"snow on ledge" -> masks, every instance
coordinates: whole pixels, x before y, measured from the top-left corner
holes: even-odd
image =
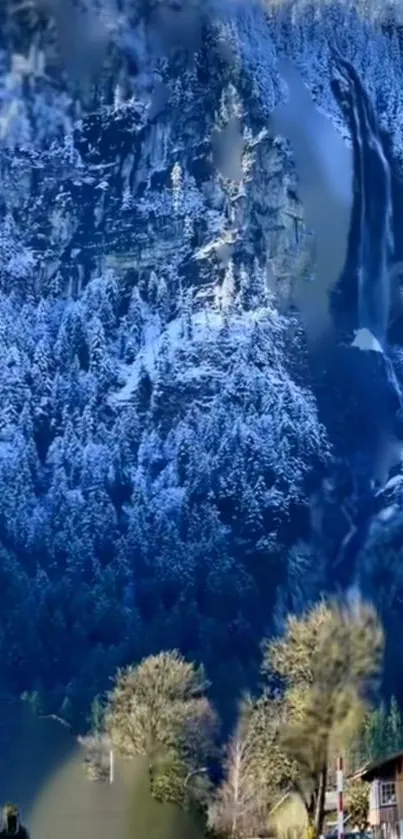
[[[189,343],[184,334],[184,324],[181,316],[169,323],[164,330],[158,331],[154,324],[149,325],[145,332],[145,342],[132,365],[123,365],[122,370],[126,375],[126,384],[108,398],[111,406],[127,403],[131,398],[137,386],[141,369],[144,368],[152,379],[155,373],[156,362],[164,340],[168,339],[173,348]],[[192,336],[191,341],[193,345],[207,340],[215,334],[222,328],[224,321],[223,313],[212,310],[204,310],[192,314]],[[245,328],[250,329],[257,322],[267,321],[269,317],[275,315],[274,310],[267,308],[261,308],[231,316],[230,329],[232,335],[240,329],[244,333]]]
[[[383,350],[379,342],[367,328],[361,328],[363,329],[356,330],[354,339],[351,346],[352,346],[364,351],[372,351],[377,352],[383,354]]]

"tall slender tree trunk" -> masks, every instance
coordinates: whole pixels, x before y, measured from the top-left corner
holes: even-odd
[[[317,801],[317,791],[314,791],[310,797],[309,803],[307,805],[308,827],[308,831],[307,835],[308,839],[316,839],[315,832],[316,834],[315,825],[315,820]]]
[[[323,830],[325,811],[326,790],[327,784],[327,773],[328,775],[327,764],[322,767],[319,779],[319,784],[316,804],[315,819],[314,817],[315,836],[318,837],[322,834]]]

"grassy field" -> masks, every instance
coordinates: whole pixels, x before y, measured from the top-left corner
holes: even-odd
[[[146,768],[142,760],[128,761],[116,760],[114,783],[95,782],[88,779],[84,768],[83,751],[68,728],[54,719],[37,717],[26,702],[4,702],[0,700],[0,804],[7,800],[15,802],[20,809],[23,820],[31,832],[32,839],[129,839],[204,839],[193,820],[173,805],[158,804],[150,795]]]
[[[50,779],[39,795],[29,816],[29,826],[32,832],[32,839],[67,839],[109,839],[113,837],[117,839],[204,839],[192,818],[174,805],[157,803],[150,795],[147,770],[143,761],[117,762],[114,783],[90,781],[84,771],[81,752],[76,752]]]

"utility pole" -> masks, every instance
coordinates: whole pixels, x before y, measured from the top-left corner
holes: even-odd
[[[344,795],[343,788],[344,784],[343,767],[343,758],[340,756],[337,760],[337,814],[338,818],[337,825],[337,831],[338,839],[344,839]]]
[[[110,784],[112,784],[114,780],[114,753],[113,749],[110,749],[109,756],[109,780]]]

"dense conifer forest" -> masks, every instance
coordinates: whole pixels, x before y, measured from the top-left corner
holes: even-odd
[[[117,669],[163,650],[178,649],[189,660],[204,664],[221,714],[230,721],[242,691],[258,687],[262,639],[282,632],[288,613],[301,614],[324,595],[344,586],[336,556],[357,502],[351,464],[360,464],[361,428],[354,423],[354,394],[341,395],[342,411],[334,403],[335,384],[313,382],[303,326],[289,294],[293,281],[311,267],[312,232],[305,225],[290,146],[270,132],[270,114],[285,94],[275,61],[282,55],[294,61],[317,105],[349,142],[348,130],[332,93],[328,50],[335,44],[359,72],[378,114],[393,169],[394,265],[402,261],[403,41],[397,9],[374,3],[304,2],[191,6],[191,19],[175,29],[180,43],[171,43],[162,4],[143,12],[141,3],[121,3],[111,20],[88,5],[84,27],[73,2],[68,35],[57,1],[20,4],[7,0],[0,9],[0,671],[2,684],[15,695],[27,693],[38,708],[58,712],[85,730],[94,698],[104,693]],[[362,548],[362,586],[380,610],[388,630],[384,692],[401,700],[403,485],[398,467],[381,494]],[[399,272],[395,271],[390,335],[396,374],[403,375]]]

